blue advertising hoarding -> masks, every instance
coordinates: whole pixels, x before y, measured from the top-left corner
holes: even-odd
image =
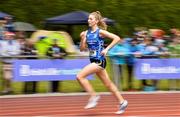
[[[14,60],[13,65],[14,78],[12,79],[15,81],[43,81],[62,80],[75,80],[76,78],[77,73],[82,70],[82,68],[88,64],[89,64],[89,59],[55,59],[49,60],[43,59],[39,60],[36,59],[32,60]],[[92,78],[92,75],[87,78]]]
[[[139,79],[180,79],[180,59],[171,58],[169,59],[137,59],[135,63],[135,69],[134,73],[136,78]]]

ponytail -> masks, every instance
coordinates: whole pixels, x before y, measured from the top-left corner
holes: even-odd
[[[100,29],[107,30],[107,24],[105,23],[105,19],[104,19],[99,11],[95,11],[95,12],[90,13],[93,14],[98,21],[99,21],[97,25],[98,25]]]

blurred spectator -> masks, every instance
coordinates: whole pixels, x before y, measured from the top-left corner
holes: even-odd
[[[16,42],[15,38],[15,34],[11,32],[5,32],[5,35],[4,40],[1,40],[0,45],[1,56],[3,56],[3,58],[4,58],[2,62],[3,62],[3,75],[4,81],[3,85],[4,89],[2,93],[5,94],[11,93],[12,91],[11,85],[12,75],[12,60],[13,56],[21,55],[20,54],[20,45],[17,40]]]
[[[8,16],[5,16],[4,19],[6,22],[5,23],[5,27],[6,31],[10,32],[14,32],[14,28],[13,21],[12,17]]]
[[[3,40],[4,38],[4,34],[6,30],[5,29],[5,20],[0,20],[0,40]]]
[[[24,38],[16,38],[16,39],[20,45],[21,52],[21,54],[26,45],[26,39]]]
[[[156,39],[154,43],[155,46],[158,47],[158,52],[156,52],[156,54],[162,57],[169,57],[170,53],[168,48],[166,46],[166,42],[167,40],[160,39]]]
[[[47,51],[46,55],[53,59],[63,59],[67,54],[67,52],[62,48],[58,45],[58,41],[59,40],[55,39],[54,38],[52,46],[50,47],[49,48]],[[51,86],[52,92],[58,92],[58,88],[59,88],[60,81],[52,81],[51,84],[52,88]]]
[[[113,76],[114,82],[117,87],[120,88],[119,84],[122,79],[123,83],[125,80],[123,77],[123,67],[126,63],[126,56],[130,55],[129,54],[129,52],[128,48],[125,47],[123,43],[120,42],[117,44],[109,50],[108,54],[110,57],[112,62],[113,72],[114,70],[113,74],[114,72]]]
[[[173,56],[174,57],[179,58],[180,56],[180,37],[174,37],[173,39],[172,37],[172,42],[166,47],[168,47],[170,51]]]
[[[180,36],[180,30],[175,28],[171,29],[170,28],[170,32],[171,36],[170,34],[171,38],[174,38]]]
[[[159,58],[158,54],[157,53],[159,52],[159,48],[157,46],[153,45],[154,41],[152,38],[146,38],[148,37],[144,38],[144,44],[143,42],[144,46],[144,50],[143,50],[141,58],[144,59]],[[156,90],[157,86],[157,80],[152,80],[152,84],[151,85],[145,80],[142,81],[143,85],[143,89],[146,91],[151,91]]]
[[[134,67],[133,69],[134,65],[135,59],[141,56],[142,54],[142,48],[144,47],[140,47],[142,46],[138,44],[138,40],[136,38],[132,38],[134,39],[130,40],[130,42],[125,44],[128,49],[130,53],[129,56],[126,57],[127,66],[128,76],[128,84],[129,82],[128,87],[129,90],[134,90],[133,87],[133,82],[132,84],[133,80],[133,73]]]
[[[170,54],[171,52],[171,57],[174,58],[180,58],[180,36],[174,36],[172,37],[172,41],[168,46]],[[171,86],[168,86],[173,90],[179,90],[180,88],[178,89],[177,85],[178,87],[180,84],[180,80],[176,79],[178,80],[174,79],[176,80],[168,80],[171,82],[169,82]]]
[[[151,36],[152,37],[157,38],[155,39],[162,38],[164,36],[165,32],[163,30],[159,29],[149,29],[149,32]]]
[[[26,55],[27,56],[26,59],[37,59],[36,54],[37,56],[37,51],[33,44],[30,40],[26,39],[24,45],[21,49],[21,55]],[[36,93],[36,88],[37,82],[35,81],[28,81],[30,82],[25,82],[24,89],[24,93]]]

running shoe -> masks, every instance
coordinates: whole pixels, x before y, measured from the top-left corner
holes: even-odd
[[[128,101],[126,100],[125,99],[121,105],[120,103],[119,109],[116,113],[116,114],[120,114],[124,113],[126,108],[127,108],[128,104]]]
[[[100,98],[100,96],[98,95],[96,96],[94,96],[89,99],[88,104],[83,108],[87,109],[90,109],[96,107],[97,104]]]

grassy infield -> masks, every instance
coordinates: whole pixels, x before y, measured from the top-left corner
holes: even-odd
[[[66,92],[64,93],[75,92],[79,92],[83,91],[83,90],[77,81],[64,81],[62,82],[61,83],[61,84],[59,88],[60,90],[60,92]],[[103,92],[108,91],[104,86],[101,81],[97,78],[93,79],[95,80],[90,80],[90,81],[94,88],[97,92]],[[40,81],[42,82],[38,82],[38,86],[37,87],[38,93],[44,93],[48,92],[49,88],[49,82],[47,81]],[[15,94],[19,94],[23,93],[24,83],[22,82],[13,82],[12,85]],[[168,80],[160,80],[158,83],[158,88],[161,90],[167,90],[169,86],[168,85]],[[127,81],[126,77],[127,75],[126,66],[124,66],[124,76],[125,80],[124,78],[124,83],[122,83],[121,87],[123,87],[123,90],[126,90],[127,86]],[[141,87],[141,81],[134,78],[133,85],[134,88],[139,90]],[[107,70],[109,74],[110,78],[112,78],[111,70],[110,66],[110,62],[108,62],[107,66]],[[0,73],[0,90],[2,90],[2,71],[0,71],[1,75]]]

